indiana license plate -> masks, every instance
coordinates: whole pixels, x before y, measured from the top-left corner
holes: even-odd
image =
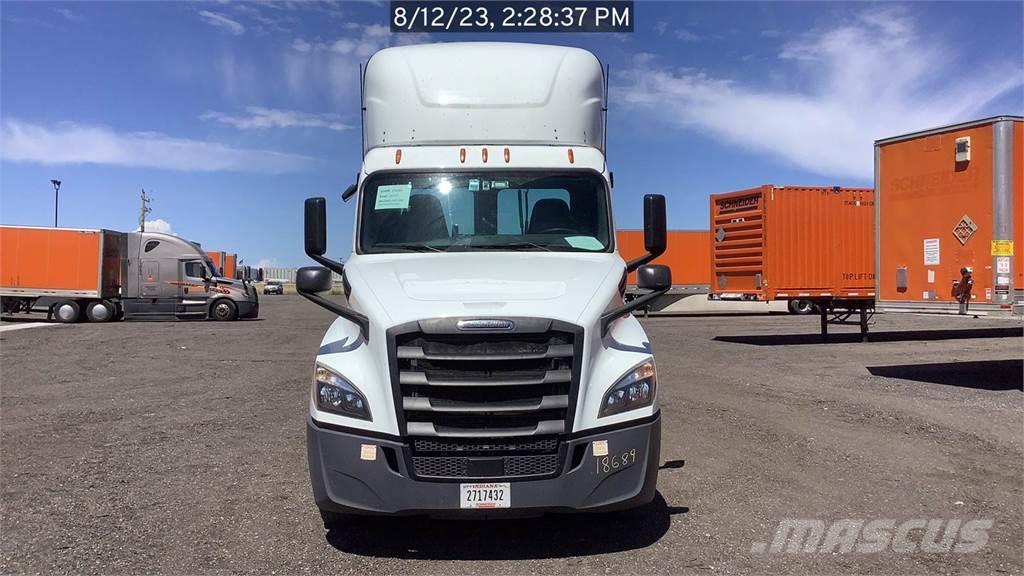
[[[460,508],[476,508],[483,509],[510,508],[510,483],[477,483],[475,484],[460,484]]]

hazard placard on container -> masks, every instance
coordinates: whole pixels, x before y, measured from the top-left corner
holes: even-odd
[[[991,256],[1003,256],[1008,257],[1014,255],[1014,242],[1011,240],[993,240],[991,243]]]
[[[940,265],[940,247],[938,238],[933,238],[929,239],[924,239],[923,243],[924,259],[924,266]]]

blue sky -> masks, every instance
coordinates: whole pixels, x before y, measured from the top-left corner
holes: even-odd
[[[402,43],[482,39],[570,44],[588,48],[611,66],[609,161],[616,175],[615,214],[620,229],[642,225],[641,196],[652,191],[668,195],[669,223],[672,228],[707,228],[707,195],[768,183],[802,185],[870,185],[873,139],[989,115],[1024,112],[1024,15],[1021,2],[807,3],[730,3],[637,2],[634,34],[391,35],[387,29],[387,7],[384,3],[242,2],[2,2],[0,12],[0,223],[50,226],[53,214],[52,178],[61,178],[60,225],[132,230],[137,224],[139,190],[144,187],[155,198],[149,218],[209,248],[239,253],[251,265],[306,265],[301,246],[302,199],[319,194],[329,197],[330,253],[341,258],[351,251],[352,204],[341,204],[338,194],[353,181],[360,162],[357,65],[376,49]]]

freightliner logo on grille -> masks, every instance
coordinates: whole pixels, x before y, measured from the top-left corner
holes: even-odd
[[[458,321],[456,326],[458,330],[465,331],[489,331],[514,330],[515,324],[513,321],[505,319],[471,319],[469,320],[462,320]]]

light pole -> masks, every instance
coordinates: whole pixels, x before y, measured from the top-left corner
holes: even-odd
[[[51,183],[53,184],[55,192],[54,222],[54,227],[58,227],[58,213],[59,195],[59,191],[61,184],[61,180],[57,179],[51,179]]]

